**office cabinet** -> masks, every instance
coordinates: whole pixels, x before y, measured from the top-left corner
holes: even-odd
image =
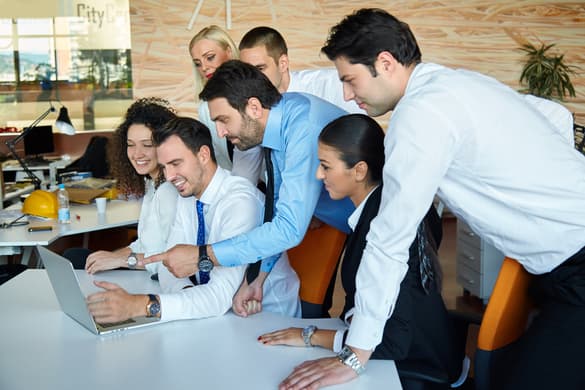
[[[480,298],[486,302],[491,294],[501,266],[504,259],[503,253],[483,240],[475,233],[471,229],[463,220],[457,220],[457,253],[456,257],[457,277],[457,282],[467,291],[471,294]]]

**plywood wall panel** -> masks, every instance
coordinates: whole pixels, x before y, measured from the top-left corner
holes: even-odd
[[[565,53],[568,62],[581,67],[581,74],[573,78],[578,96],[564,103],[576,115],[581,123],[585,122],[585,1],[501,1],[453,0],[449,1],[362,1],[359,6],[384,8],[410,24],[417,38],[425,61],[475,70],[492,76],[516,89],[522,66],[522,52],[517,49],[523,41],[555,43],[559,52]],[[215,24],[225,27],[225,0],[205,0],[192,31],[185,29],[198,1],[168,0],[130,0],[134,88],[136,97],[156,94],[172,101],[182,114],[196,116],[196,105],[193,91],[193,70],[187,51],[188,42],[194,34],[206,25]],[[287,39],[292,70],[332,65],[319,51],[326,38],[329,28],[358,7],[355,2],[344,1],[254,0],[233,0],[232,5],[232,28],[229,32],[236,42],[252,27],[266,25],[277,28]]]

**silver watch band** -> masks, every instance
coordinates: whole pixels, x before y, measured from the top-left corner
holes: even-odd
[[[302,329],[302,336],[306,347],[311,347],[314,345],[311,343],[311,339],[313,335],[318,328],[314,325],[310,325]]]
[[[341,362],[351,368],[359,375],[364,372],[365,368],[359,361],[356,354],[346,344],[342,349],[337,356]]]

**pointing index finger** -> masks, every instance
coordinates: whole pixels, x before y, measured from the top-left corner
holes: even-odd
[[[158,254],[147,257],[146,257],[141,261],[138,262],[139,265],[144,265],[156,262],[161,262],[164,260],[166,251],[162,253]]]

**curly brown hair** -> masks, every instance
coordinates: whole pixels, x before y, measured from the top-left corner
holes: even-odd
[[[128,109],[125,115],[124,121],[116,129],[112,138],[112,143],[109,149],[109,157],[112,176],[117,179],[118,190],[127,197],[132,196],[142,197],[145,192],[145,186],[144,175],[139,175],[132,165],[127,155],[127,142],[128,130],[132,124],[142,124],[151,130],[151,132],[159,131],[168,121],[176,117],[176,111],[171,107],[169,102],[163,99],[154,97],[137,99]],[[159,168],[159,172],[155,182],[156,189],[165,180],[162,168]]]

